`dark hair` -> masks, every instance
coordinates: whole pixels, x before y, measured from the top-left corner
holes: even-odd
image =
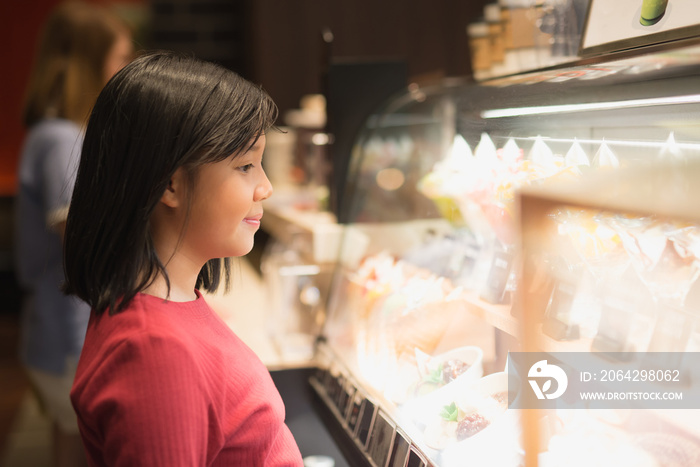
[[[91,305],[98,315],[106,310],[113,314],[124,309],[135,295],[161,274],[170,285],[164,266],[156,254],[150,233],[149,219],[175,171],[182,166],[191,186],[199,166],[246,152],[263,133],[273,126],[278,113],[277,107],[265,91],[231,71],[214,64],[171,52],[154,52],[137,58],[114,76],[99,95],[89,120],[65,232],[64,259],[66,278],[64,292],[76,295]],[[196,287],[216,291],[223,276],[228,288],[230,273],[229,260],[214,259],[208,262],[200,272]]]
[[[81,126],[85,123],[94,102],[105,83],[104,71],[106,58],[120,34],[131,35],[127,24],[111,11],[101,6],[76,2],[68,2],[58,6],[50,15],[42,31],[26,94],[22,118],[25,125],[29,126],[46,116],[50,110],[55,117],[69,119]]]

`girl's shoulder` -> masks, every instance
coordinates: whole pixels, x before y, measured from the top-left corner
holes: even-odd
[[[177,349],[187,349],[195,346],[191,321],[183,318],[171,303],[143,294],[137,294],[125,309],[112,315],[107,312],[97,315],[93,311],[86,333],[81,359],[87,363],[103,365],[106,361],[115,359],[121,361],[132,360],[136,354],[149,361],[148,355],[154,356],[151,351],[168,348],[170,353],[177,353]]]
[[[100,335],[103,340],[128,340],[130,336],[140,333],[178,337],[178,334],[190,335],[201,319],[210,317],[214,313],[209,306],[199,294],[197,299],[189,302],[175,302],[142,293],[137,293],[124,310],[114,314],[110,314],[106,312],[99,316],[93,316],[88,330]]]

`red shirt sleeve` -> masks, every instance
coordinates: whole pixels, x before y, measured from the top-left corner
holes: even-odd
[[[187,344],[174,338],[143,333],[132,336],[118,345],[103,359],[90,377],[89,389],[81,396],[82,416],[91,420],[80,420],[87,450],[93,465],[128,466],[167,466],[171,467],[205,465],[208,457],[208,445],[212,436],[223,436],[207,395],[200,370]],[[101,450],[91,449],[91,445],[101,446]]]

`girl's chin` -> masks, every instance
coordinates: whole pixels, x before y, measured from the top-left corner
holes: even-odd
[[[232,249],[228,257],[237,257],[244,256],[251,252],[255,243],[251,240],[249,244],[245,244],[241,245],[241,244],[236,245],[236,248]]]

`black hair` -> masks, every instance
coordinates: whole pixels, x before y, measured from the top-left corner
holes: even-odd
[[[84,299],[98,315],[107,310],[112,314],[123,310],[135,295],[162,274],[169,288],[169,282],[164,265],[156,254],[150,232],[150,217],[176,170],[181,166],[192,184],[198,167],[244,153],[273,125],[278,113],[277,107],[265,91],[233,72],[215,64],[171,52],[152,52],[136,59],[113,77],[99,95],[87,125],[78,172],[66,225],[64,251],[65,282],[64,291]],[[230,282],[230,265],[228,259],[209,260],[199,273],[196,287],[216,291],[223,278],[227,288]]]

